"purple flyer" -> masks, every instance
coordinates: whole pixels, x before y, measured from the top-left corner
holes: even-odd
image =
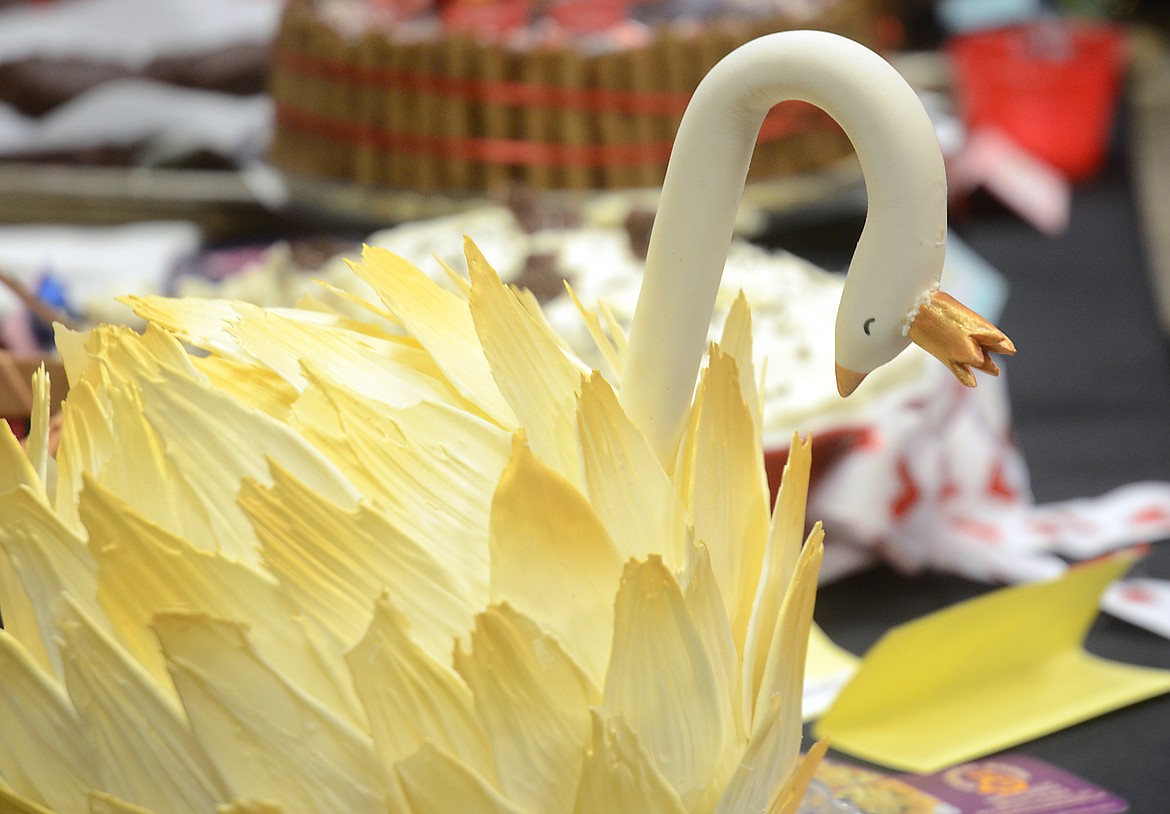
[[[899,779],[924,791],[953,806],[963,814],[1118,814],[1128,809],[1128,804],[1117,796],[1083,779],[1040,760],[1022,755],[1004,755],[966,763],[928,775],[899,775]]]

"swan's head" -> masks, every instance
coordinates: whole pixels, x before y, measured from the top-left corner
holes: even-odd
[[[1016,352],[1013,342],[994,325],[935,286],[931,286],[910,298],[885,290],[878,297],[863,286],[851,288],[847,285],[837,316],[836,377],[839,394],[845,398],[853,392],[869,372],[890,361],[912,341],[944,363],[962,384],[973,388],[977,383],[972,368],[995,376],[1000,370],[990,356],[991,352],[1011,355]]]

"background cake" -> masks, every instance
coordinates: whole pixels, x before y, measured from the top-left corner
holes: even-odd
[[[875,48],[881,46],[879,4],[865,0],[808,0],[750,4],[706,4],[704,16],[670,16],[673,6],[697,7],[702,4],[657,4],[638,21],[621,13],[607,18],[585,10],[614,4],[552,3],[540,11],[518,3],[411,4],[411,14],[389,4],[293,0],[287,7],[275,45],[270,89],[277,116],[270,161],[287,172],[360,184],[414,190],[485,190],[516,182],[538,189],[612,189],[659,186],[678,122],[699,79],[724,55],[755,36],[795,27],[835,31]],[[852,152],[845,136],[828,117],[813,107],[794,102],[777,106],[764,124],[752,164],[753,179],[822,167]],[[486,9],[495,7],[497,16],[485,23]]]

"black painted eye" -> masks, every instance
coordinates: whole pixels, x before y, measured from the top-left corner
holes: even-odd
[[[871,324],[876,321],[876,318],[870,318],[865,321],[863,325],[863,329],[866,335],[871,335],[870,328]]]

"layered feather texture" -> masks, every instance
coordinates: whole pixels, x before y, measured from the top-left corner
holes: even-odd
[[[6,626],[0,633],[0,812],[120,814],[366,814],[581,814],[792,811],[813,766],[801,763],[799,697],[822,541],[818,527],[802,545],[810,445],[795,438],[776,510],[770,515],[747,304],[736,303],[722,345],[712,347],[675,460],[664,469],[606,377],[581,367],[526,295],[504,285],[468,242],[469,279],[447,290],[400,257],[370,249],[354,270],[380,297],[359,321],[318,306],[272,311],[226,301],[131,299],[146,332],[109,327],[59,337],[71,385],[55,458],[49,455],[47,385],[38,377],[33,432],[24,446],[0,430],[0,601]],[[612,368],[621,368],[625,342],[584,313]]]

